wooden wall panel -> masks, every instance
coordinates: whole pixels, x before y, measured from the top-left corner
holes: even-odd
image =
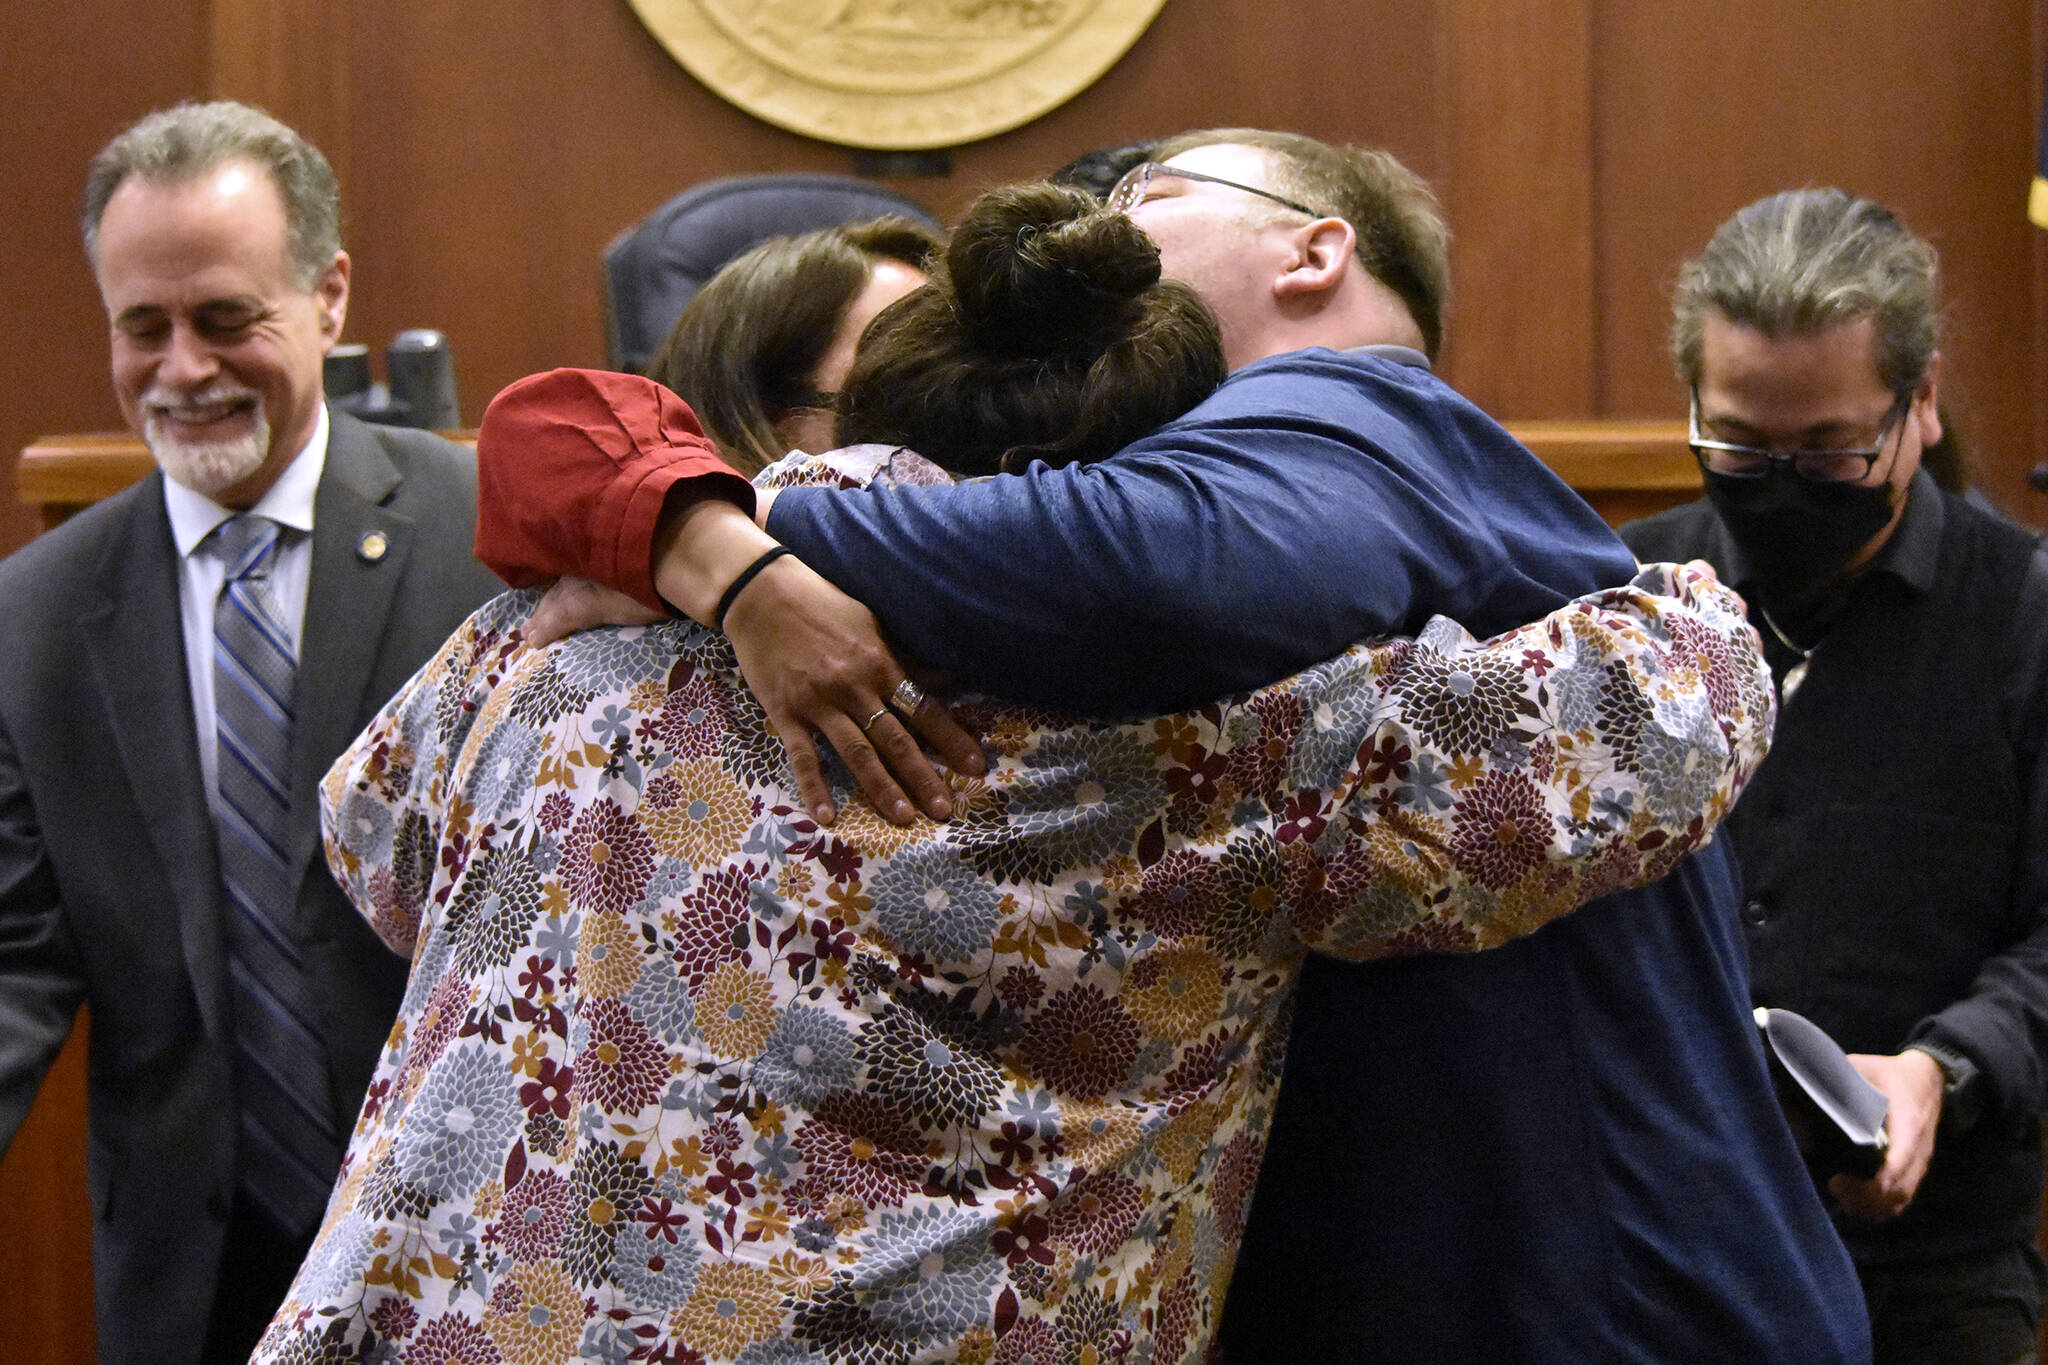
[[[1591,156],[1591,0],[1498,0],[1486,6],[1449,4],[1442,94],[1451,157],[1440,186],[1453,227],[1454,304],[1443,361],[1446,378],[1488,411],[1510,418],[1565,418],[1598,412],[1594,338],[1594,186]]]
[[[206,84],[193,97],[238,99],[265,109],[292,125],[323,151],[345,182],[350,170],[350,114],[345,91],[347,67],[354,46],[352,28],[354,6],[311,3],[307,0],[213,0],[209,6]]]
[[[87,1028],[82,1015],[0,1168],[0,1312],[0,1342],[6,1342],[5,1359],[15,1365],[72,1365],[92,1359],[95,1343],[90,1255],[90,1206],[86,1191],[84,1130]]]

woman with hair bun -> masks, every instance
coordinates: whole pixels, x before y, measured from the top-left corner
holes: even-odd
[[[840,443],[893,442],[910,446],[959,474],[989,474],[1041,459],[1053,465],[1101,459],[1185,412],[1216,388],[1225,373],[1220,332],[1208,310],[1185,284],[1162,279],[1157,248],[1125,215],[1104,212],[1090,195],[1047,182],[998,189],[984,196],[955,230],[930,284],[906,295],[879,314],[862,342],[840,397],[838,432]]]

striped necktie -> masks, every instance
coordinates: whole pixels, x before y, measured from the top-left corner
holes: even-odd
[[[237,1164],[240,1191],[288,1234],[306,1234],[317,1224],[335,1174],[340,1151],[323,1046],[311,1023],[314,1017],[294,923],[296,884],[290,860],[291,734],[296,658],[289,630],[268,582],[280,528],[267,518],[240,514],[215,529],[214,538],[227,573],[215,612],[215,692],[219,797],[215,817],[225,905],[240,1142]]]

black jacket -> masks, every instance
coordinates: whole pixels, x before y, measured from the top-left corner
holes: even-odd
[[[1803,678],[1783,707],[1772,752],[1725,825],[1745,880],[1744,913],[1756,1002],[1805,1012],[1853,1053],[1891,1054],[1918,1040],[1960,1053],[1979,1069],[1975,1091],[1946,1106],[1928,1176],[1903,1216],[1883,1225],[1837,1220],[1859,1264],[1928,1259],[2033,1240],[2042,1196],[2042,1110],[2048,1087],[2048,776],[2040,760],[2048,698],[2048,550],[2037,537],[1940,490],[1920,473],[1897,533],[1849,591],[1839,613],[1812,646]],[[1642,559],[1707,558],[1727,581],[1746,591],[1747,569],[1710,505],[1701,501],[1622,528]],[[1773,637],[1750,598],[1780,680],[1801,661]]]

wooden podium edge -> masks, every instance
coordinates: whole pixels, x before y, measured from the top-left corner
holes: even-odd
[[[1513,421],[1505,426],[1565,481],[1607,515],[1612,506],[1632,515],[1696,497],[1701,485],[1682,422],[1637,420]],[[142,478],[154,465],[142,441],[125,432],[41,436],[22,450],[15,474],[19,501],[38,510],[45,529]],[[473,444],[473,431],[450,431],[442,434]]]

